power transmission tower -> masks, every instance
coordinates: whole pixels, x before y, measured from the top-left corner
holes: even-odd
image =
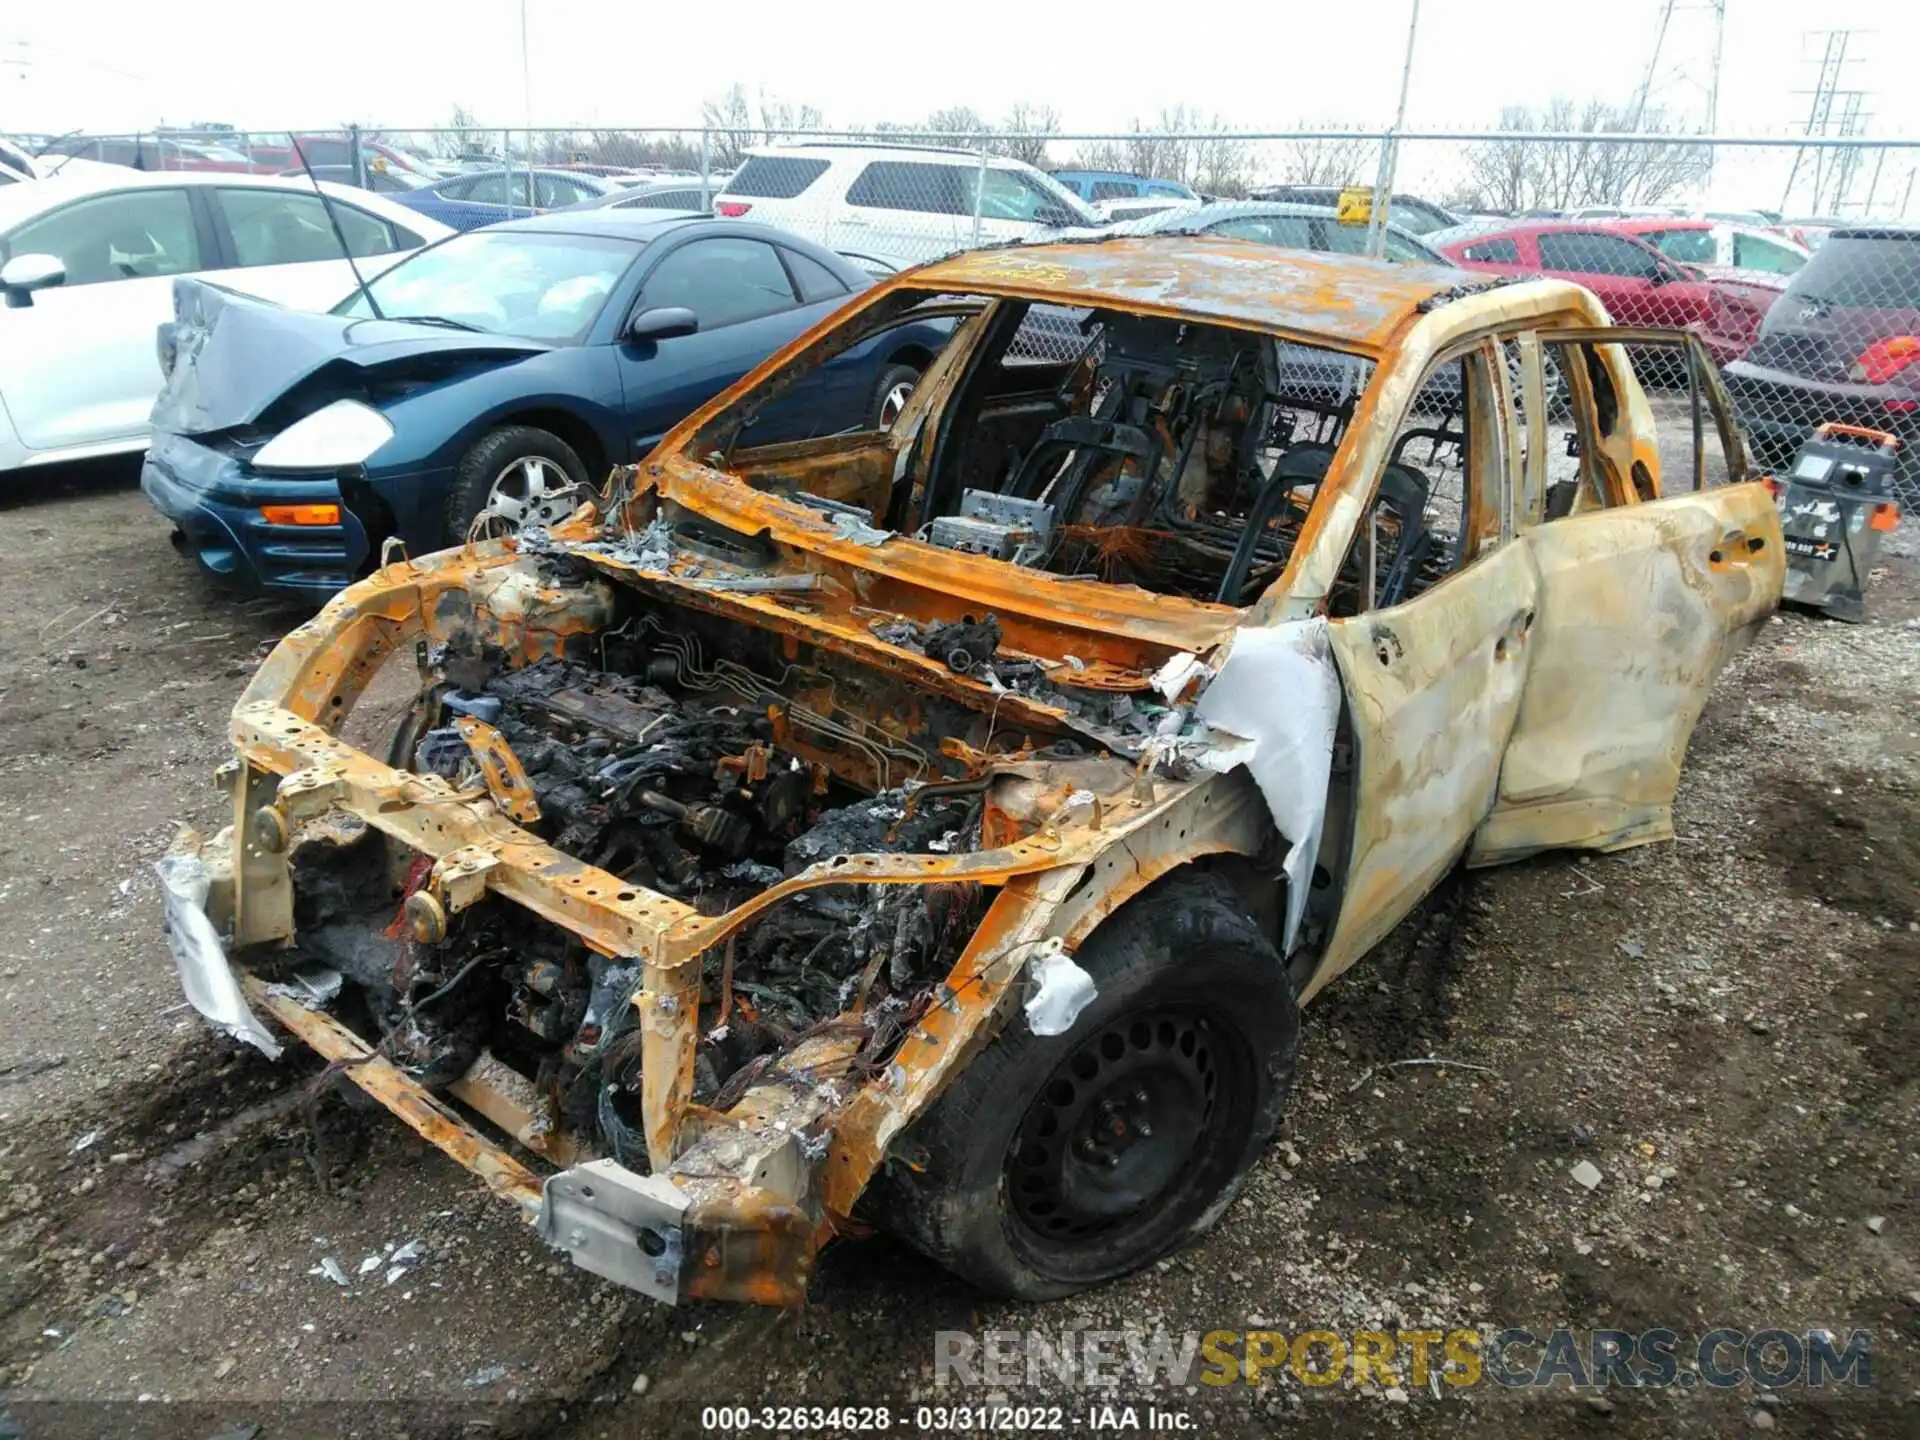
[[[1836,105],[1840,106],[1839,135],[1859,134],[1864,121],[1865,91],[1843,89],[1841,84],[1849,64],[1859,64],[1858,57],[1848,58],[1851,44],[1858,30],[1831,30],[1811,33],[1822,41],[1817,82],[1811,94],[1808,116],[1803,132],[1806,137],[1823,137],[1833,133]],[[1813,185],[1812,212],[1821,213],[1819,207],[1831,181],[1838,175],[1842,183],[1834,193],[1834,204],[1841,198],[1856,166],[1850,152],[1830,152],[1822,147],[1798,147],[1781,199],[1781,211],[1788,211],[1791,194],[1811,153]]]
[[[1704,87],[1704,113],[1701,131],[1713,134],[1718,124],[1718,106],[1722,56],[1724,45],[1726,0],[1663,0],[1655,32],[1655,39],[1642,80],[1635,93],[1629,128],[1638,131],[1652,98],[1674,83],[1698,84],[1697,73],[1704,58],[1707,77]],[[1689,27],[1683,21],[1676,35],[1675,16],[1688,13],[1711,14],[1712,30],[1708,54],[1703,57],[1699,51],[1700,37],[1697,25]],[[1663,57],[1674,61],[1666,74],[1660,70]]]

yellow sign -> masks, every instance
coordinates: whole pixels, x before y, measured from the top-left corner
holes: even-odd
[[[1370,224],[1373,192],[1371,187],[1350,187],[1340,190],[1337,203],[1337,221],[1343,225],[1365,225]]]

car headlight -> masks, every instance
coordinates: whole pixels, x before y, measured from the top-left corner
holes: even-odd
[[[332,471],[362,463],[395,434],[393,425],[382,413],[358,401],[343,398],[303,418],[276,435],[253,457],[255,468]]]

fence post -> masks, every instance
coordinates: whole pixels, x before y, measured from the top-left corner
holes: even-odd
[[[503,126],[502,135],[502,160],[506,183],[508,218],[515,218],[515,199],[513,181],[514,158],[512,152],[512,130]],[[531,177],[530,170],[526,177],[529,183],[529,198],[531,201]],[[523,169],[527,166],[523,156]]]
[[[1383,137],[1380,161],[1370,212],[1367,253],[1377,259],[1384,255],[1391,200],[1396,170],[1399,133],[1404,129],[1409,85],[1415,49],[1420,0],[1412,0],[1397,110],[1392,129]]]
[[[700,137],[700,160],[701,194],[703,209],[709,210],[713,209],[713,200],[711,182],[711,163],[710,128],[703,126]]]
[[[357,188],[366,188],[365,161],[361,146],[361,128],[356,122],[348,126],[351,183]]]
[[[983,138],[979,141],[980,153],[973,210],[973,224],[971,248],[978,248],[981,243],[982,219],[982,209],[984,194],[985,176],[987,171],[988,149],[987,141]]]

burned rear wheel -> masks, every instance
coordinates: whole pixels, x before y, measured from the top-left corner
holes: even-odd
[[[1209,876],[1176,876],[1123,906],[1084,946],[1079,957],[1099,992],[1065,1036],[1037,1037],[1018,1015],[894,1149],[880,1195],[881,1210],[896,1230],[949,1268],[987,1289],[1018,1298],[1043,1299],[1067,1294],[1135,1270],[1205,1229],[1225,1208],[1278,1122],[1290,1083],[1298,1033],[1297,1010],[1278,955],[1229,888]]]

